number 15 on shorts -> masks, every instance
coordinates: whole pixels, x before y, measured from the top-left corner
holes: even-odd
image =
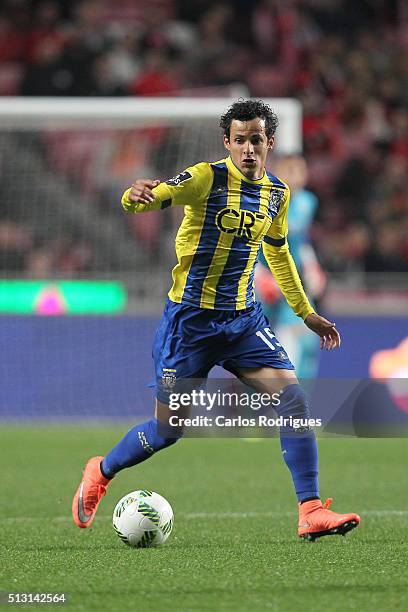
[[[271,350],[275,351],[282,348],[282,346],[279,342],[274,334],[268,326],[261,331],[257,331],[256,334]]]

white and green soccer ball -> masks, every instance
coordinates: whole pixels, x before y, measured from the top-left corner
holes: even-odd
[[[119,538],[126,544],[132,547],[140,548],[155,547],[159,546],[165,542],[173,529],[174,517],[173,511],[168,501],[163,497],[157,493],[147,490],[136,490],[125,495],[117,504],[114,510],[113,517],[113,526]]]

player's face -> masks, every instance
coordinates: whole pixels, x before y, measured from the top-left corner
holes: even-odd
[[[274,142],[274,137],[268,138],[265,132],[265,120],[260,118],[256,118],[246,121],[232,120],[230,130],[230,138],[224,137],[224,144],[228,151],[230,151],[231,158],[236,167],[248,178],[252,180],[256,180],[262,178],[265,170],[265,163],[268,152],[273,148]]]
[[[304,158],[300,156],[291,156],[277,161],[275,167],[277,176],[289,184],[292,193],[299,190],[303,189],[307,183],[308,175],[308,171],[306,162]]]

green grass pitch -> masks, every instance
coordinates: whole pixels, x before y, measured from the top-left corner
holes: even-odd
[[[341,512],[354,511],[362,515],[362,525],[347,535],[326,537],[312,544],[298,540],[296,533],[296,504],[288,471],[281,459],[278,440],[247,441],[238,439],[184,440],[145,463],[122,473],[113,482],[91,529],[78,530],[70,519],[71,498],[80,479],[83,463],[90,455],[103,454],[116,442],[126,428],[23,428],[3,427],[0,436],[2,455],[1,480],[1,590],[20,592],[67,592],[66,610],[180,610],[287,611],[408,610],[407,575],[408,560],[407,459],[407,439],[320,439],[321,495],[334,497],[334,509]],[[111,515],[118,498],[139,487],[154,490],[168,498],[175,512],[175,527],[167,543],[159,549],[131,549],[122,544],[111,527]],[[39,608],[34,605],[19,608]]]

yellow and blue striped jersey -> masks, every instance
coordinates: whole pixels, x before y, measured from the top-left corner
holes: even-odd
[[[305,294],[294,263],[290,255],[287,244],[287,217],[290,194],[288,186],[267,171],[261,179],[253,180],[246,178],[229,158],[213,163],[203,162],[188,168],[180,174],[152,189],[156,200],[149,204],[131,202],[128,198],[130,188],[122,196],[122,204],[125,210],[136,213],[166,208],[170,206],[183,205],[185,214],[176,238],[177,264],[172,271],[173,281],[169,296],[173,302],[190,304],[202,308],[222,310],[239,310],[247,308],[254,303],[254,270],[261,245],[269,265],[284,295],[296,313],[304,318],[313,311]]]

